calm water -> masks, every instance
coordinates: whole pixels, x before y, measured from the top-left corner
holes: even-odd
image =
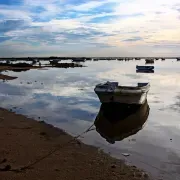
[[[88,144],[94,145],[101,148],[113,156],[123,159],[128,163],[131,163],[150,172],[154,176],[166,179],[180,179],[180,117],[180,63],[175,60],[155,61],[155,73],[151,74],[137,74],[135,65],[144,65],[144,60],[138,61],[115,61],[89,61],[84,64],[88,67],[63,69],[53,68],[42,70],[31,70],[23,72],[14,72],[10,71],[4,72],[4,74],[18,77],[17,79],[6,82],[0,81],[0,95],[1,107],[11,108],[18,113],[24,114],[34,118],[43,120],[65,130],[69,133],[73,135],[79,134],[88,128],[94,121],[100,109],[101,104],[94,91],[94,86],[98,83],[103,82],[108,80],[117,81],[121,84],[126,85],[134,85],[138,82],[145,82],[149,81],[151,84],[151,88],[148,94],[148,104],[150,108],[148,119],[145,123],[143,129],[136,134],[128,137],[121,141],[118,141],[114,144],[110,144],[95,131],[92,131],[82,137],[81,140]],[[124,157],[121,153],[129,153],[130,157]]]

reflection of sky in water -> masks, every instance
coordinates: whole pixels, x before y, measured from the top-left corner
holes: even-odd
[[[10,108],[17,107],[16,111],[38,119],[40,117],[47,122],[64,129],[73,135],[78,134],[83,131],[92,124],[99,110],[100,103],[94,91],[94,87],[97,83],[108,80],[117,81],[122,84],[129,85],[142,81],[151,83],[151,88],[148,97],[148,101],[150,108],[150,115],[144,129],[140,131],[135,135],[113,145],[110,145],[94,131],[84,136],[83,141],[103,148],[107,151],[112,153],[116,156],[121,157],[121,152],[129,152],[133,155],[128,159],[146,169],[150,169],[155,173],[155,168],[139,162],[141,161],[145,162],[171,173],[175,172],[177,167],[163,162],[175,162],[180,154],[180,148],[179,133],[180,127],[179,123],[180,103],[180,64],[174,60],[167,60],[165,61],[155,61],[155,74],[136,74],[136,70],[135,66],[138,64],[144,65],[144,61],[131,61],[127,62],[115,61],[106,61],[86,62],[87,67],[81,68],[77,68],[59,69],[55,68],[46,70],[34,70],[18,73],[9,71],[3,74],[15,76],[19,78],[5,83],[0,82],[0,94],[1,106]],[[33,84],[27,84],[28,81]],[[172,137],[172,143],[170,140]]]

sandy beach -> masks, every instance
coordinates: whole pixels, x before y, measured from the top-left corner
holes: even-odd
[[[70,180],[74,179],[81,180],[88,179],[101,180],[99,179],[114,180],[118,179],[125,180],[142,180],[149,179],[147,174],[133,166],[127,166],[122,162],[113,158],[94,147],[86,145],[77,140],[73,140],[71,136],[59,129],[47,124],[42,121],[37,121],[4,109],[0,109],[0,175],[1,179],[6,180],[14,179],[21,180],[44,179],[42,180],[57,179],[63,179]]]

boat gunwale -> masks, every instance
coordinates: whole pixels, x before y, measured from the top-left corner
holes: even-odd
[[[154,70],[154,66],[146,66],[136,65],[136,69],[139,70]]]
[[[116,91],[119,90],[119,91],[126,90],[134,90],[132,91],[137,90],[146,90],[150,88],[150,83],[148,83],[144,86],[119,86],[115,87],[114,91],[115,89]],[[96,88],[102,89],[106,89],[104,88],[99,87],[105,85],[103,84],[100,84],[96,85],[96,86],[94,90],[95,92],[96,90]],[[108,89],[105,90],[108,91]]]

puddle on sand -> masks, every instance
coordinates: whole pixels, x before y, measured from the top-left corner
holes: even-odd
[[[95,120],[100,110],[101,105],[94,91],[94,86],[98,83],[110,80],[117,81],[121,84],[126,85],[133,85],[139,82],[150,82],[151,86],[148,96],[148,104],[150,108],[149,115],[146,122],[143,124],[143,128],[139,130],[136,134],[126,137],[121,141],[117,141],[113,144],[109,144],[100,134],[95,131],[90,132],[80,139],[85,143],[94,145],[103,149],[108,152],[113,156],[123,159],[144,169],[156,176],[166,179],[173,179],[180,176],[179,165],[180,150],[179,115],[180,109],[179,105],[180,85],[180,64],[176,60],[156,61],[154,73],[146,74],[136,73],[136,65],[145,65],[144,60],[139,61],[97,61],[93,62],[89,61],[83,64],[88,67],[69,69],[50,68],[44,71],[36,70],[32,70],[21,72],[13,72],[11,71],[3,72],[3,74],[19,78],[6,82],[0,81],[0,96],[1,106],[37,119],[38,120],[43,120],[65,130],[69,133],[73,135],[79,134],[88,128]],[[131,156],[125,157],[121,153],[127,153]]]

